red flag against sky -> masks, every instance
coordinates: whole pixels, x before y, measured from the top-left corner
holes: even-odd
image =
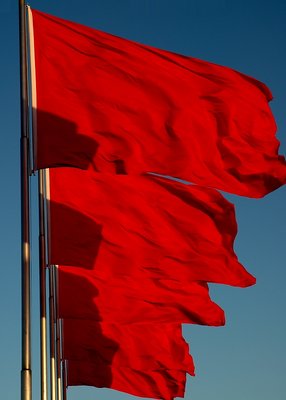
[[[276,126],[268,104],[272,97],[268,88],[261,82],[228,68],[143,45],[33,10],[32,14],[34,38],[35,71],[34,75],[35,141],[36,168],[60,166],[73,166],[85,169],[90,168],[103,172],[135,174],[149,172],[174,176],[204,186],[210,186],[229,192],[252,197],[260,197],[282,185],[286,179],[286,165],[284,157],[278,155],[279,143],[275,137]]]
[[[111,368],[108,375],[106,372],[106,366],[102,361],[96,364],[88,362],[70,360],[67,364],[67,382],[68,386],[72,386],[83,385],[99,387],[106,387],[131,394],[135,396],[150,398],[155,399],[172,400],[177,397],[184,397],[186,378],[186,372],[178,370],[156,370],[140,371],[129,368]]]
[[[160,279],[147,279],[143,277],[127,277],[103,279],[95,272],[75,267],[59,267],[59,318],[66,318],[87,319],[104,322],[125,324],[145,322],[162,323],[170,322],[199,324],[203,325],[218,326],[224,325],[225,319],[223,310],[216,304],[211,301],[207,284],[202,283]]]
[[[122,325],[120,324],[100,323],[87,320],[65,319],[63,326],[63,358],[67,360],[84,361],[94,363],[102,361],[107,367],[118,368],[131,368],[139,371],[173,369],[185,371],[194,376],[194,366],[192,358],[189,354],[189,347],[182,335],[182,329],[180,324],[173,324],[146,323]]]
[[[69,385],[82,384],[91,385],[99,387],[109,387],[139,396],[169,399],[179,395],[183,395],[185,383],[185,377],[186,371],[194,376],[194,366],[192,358],[189,354],[188,345],[183,338],[181,326],[177,324],[135,324],[123,326],[114,324],[98,323],[91,321],[65,320],[63,327],[63,358],[68,360],[68,381]],[[83,368],[83,374],[78,369],[80,364]]]
[[[256,281],[238,261],[233,249],[233,243],[237,230],[233,205],[226,200],[215,190],[188,185],[162,178],[151,176],[118,176],[106,174],[93,174],[74,168],[56,168],[50,170],[50,264],[77,266],[95,270],[104,278],[132,276],[161,279],[165,278],[180,281],[199,281],[214,282],[239,286],[250,286]]]

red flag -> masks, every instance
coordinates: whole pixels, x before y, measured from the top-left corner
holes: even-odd
[[[153,172],[184,179],[197,184],[252,197],[260,197],[284,184],[286,180],[286,165],[284,157],[278,155],[279,142],[275,137],[276,126],[268,104],[272,97],[268,88],[261,82],[228,68],[136,43],[33,10],[32,14],[34,39],[36,89],[34,107],[36,111],[35,136],[36,167],[72,166],[104,172],[135,174]]]
[[[100,323],[86,320],[65,319],[63,326],[63,358],[67,360],[83,361],[94,363],[101,362],[106,364],[106,368],[131,368],[139,371],[158,370],[165,370],[172,369],[184,371],[194,376],[194,366],[192,358],[189,354],[189,347],[182,335],[182,329],[180,324],[162,324],[154,323],[150,324],[146,323],[122,325],[120,324]]]
[[[227,201],[215,190],[181,183],[153,176],[117,176],[105,174],[93,174],[73,168],[50,169],[50,264],[77,266],[95,270],[106,279],[117,277],[136,276],[140,278],[171,279],[181,282],[190,281],[201,281],[222,283],[237,286],[250,286],[255,280],[238,261],[233,249],[233,244],[237,229],[233,205]]]
[[[224,311],[216,304],[211,301],[207,284],[163,279],[147,279],[139,276],[135,278],[127,277],[103,279],[96,272],[74,267],[59,267],[59,318],[67,318],[86,319],[114,323],[125,324],[145,322],[152,323],[169,323],[174,322],[218,326],[225,325]]]
[[[189,354],[188,345],[182,337],[182,330],[180,325],[174,324],[134,324],[125,326],[103,323],[99,324],[92,321],[65,320],[63,328],[63,356],[68,362],[68,384],[73,385],[78,384],[91,385],[99,387],[109,387],[139,396],[168,399],[183,394],[185,382],[185,372],[194,375],[194,366],[192,358]]]
[[[101,361],[96,364],[88,362],[70,360],[67,364],[67,382],[68,386],[72,386],[83,385],[99,387],[105,387],[128,393],[137,396],[155,399],[172,400],[176,397],[184,397],[186,378],[186,372],[178,370],[151,370],[145,371],[128,368],[110,368],[108,374],[106,371],[106,365]]]

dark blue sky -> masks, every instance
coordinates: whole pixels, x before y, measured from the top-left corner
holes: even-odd
[[[189,379],[185,398],[195,400],[284,400],[286,392],[285,373],[286,345],[286,293],[285,288],[286,190],[285,186],[262,200],[254,200],[232,196],[227,197],[236,204],[239,232],[235,248],[241,261],[257,278],[257,286],[247,289],[238,289],[220,286],[212,286],[212,297],[226,310],[227,324],[225,328],[186,326],[184,331],[196,363],[197,377]],[[278,126],[278,136],[281,142],[281,153],[286,153],[286,1],[242,0],[235,2],[224,0],[78,0],[30,0],[30,6],[46,12],[137,41],[232,67],[263,81],[271,88],[274,96],[272,107]],[[0,396],[6,400],[13,400],[20,397],[20,207],[19,176],[19,91],[18,30],[17,0],[4,0],[1,5],[0,13],[1,73],[1,91],[0,95],[1,123],[0,172],[1,186],[0,229],[1,248],[0,313],[1,317],[0,340]],[[33,236],[33,357],[34,399],[39,398],[38,347],[37,250],[36,177],[32,183]],[[69,389],[69,400],[82,399],[121,400],[134,398],[125,394],[91,388]]]

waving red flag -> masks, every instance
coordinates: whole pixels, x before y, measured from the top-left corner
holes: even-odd
[[[68,360],[68,385],[91,385],[99,387],[108,387],[139,396],[155,398],[172,399],[176,396],[183,396],[186,371],[194,376],[194,366],[192,358],[189,354],[188,345],[182,337],[182,330],[180,325],[174,324],[134,324],[125,326],[103,323],[98,324],[92,321],[65,320],[63,328],[63,358]]]
[[[96,272],[74,267],[59,267],[59,317],[65,318],[85,319],[113,323],[126,324],[145,322],[150,323],[169,323],[174,322],[218,326],[224,325],[225,319],[223,310],[216,304],[211,301],[207,284],[163,279],[147,279],[140,276],[103,279]]]
[[[60,166],[71,166],[105,172],[134,174],[152,172],[181,178],[197,184],[252,197],[260,197],[284,184],[286,180],[286,165],[284,157],[278,155],[279,143],[275,137],[276,126],[268,104],[272,97],[268,88],[261,82],[228,68],[143,45],[33,10],[31,29],[34,34],[34,47],[35,61],[32,65],[34,77],[35,141],[36,168]]]
[[[123,325],[119,324],[101,323],[87,320],[65,319],[63,326],[63,358],[67,360],[83,361],[96,363],[101,361],[113,368],[131,368],[139,371],[173,369],[182,370],[194,376],[194,366],[192,358],[189,354],[189,347],[182,335],[182,329],[180,324],[174,324],[144,323]]]
[[[233,249],[233,244],[237,229],[233,205],[227,201],[215,190],[189,185],[153,176],[119,176],[104,174],[92,174],[75,168],[59,168],[50,170],[50,264],[76,266],[94,270],[106,279],[117,277],[134,276],[156,279],[172,279],[180,282],[191,281],[201,281],[222,283],[237,286],[250,286],[256,281],[238,261]]]
[[[106,364],[103,362],[93,363],[82,361],[69,360],[67,364],[67,382],[68,386],[72,386],[83,385],[99,387],[105,387],[113,389],[137,396],[155,399],[172,400],[177,397],[184,397],[186,378],[186,372],[179,370],[137,370],[129,368],[110,368],[109,375],[106,372]]]

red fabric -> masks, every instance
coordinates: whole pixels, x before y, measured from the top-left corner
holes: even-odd
[[[60,166],[72,166],[104,172],[134,174],[152,172],[178,177],[203,186],[210,186],[230,192],[253,197],[260,197],[282,185],[286,179],[286,166],[284,157],[278,155],[279,143],[275,137],[276,126],[268,104],[272,97],[268,87],[254,79],[228,68],[132,42],[33,10],[33,23],[34,27],[37,101],[35,151],[37,168]]]
[[[69,267],[59,267],[59,318],[67,318],[88,319],[98,321],[126,324],[145,322],[161,323],[166,322],[188,323],[217,326],[225,325],[224,311],[210,299],[207,284],[192,282],[180,282],[163,279],[152,280],[141,277],[129,278],[131,277],[103,279],[97,276],[96,271],[88,271],[81,268]]]
[[[111,368],[108,375],[106,371],[106,366],[102,361],[96,364],[88,362],[70,360],[67,364],[67,382],[69,386],[84,385],[99,387],[106,387],[137,396],[155,399],[172,400],[176,397],[184,397],[186,378],[186,372],[177,370],[151,370],[145,371],[128,368]]]
[[[63,326],[63,358],[67,360],[83,361],[94,363],[100,362],[104,363],[111,368],[131,368],[139,371],[158,370],[166,370],[171,369],[185,371],[194,376],[194,364],[192,358],[189,354],[189,347],[183,338],[181,325],[177,324],[169,324],[147,323],[126,325],[116,324],[102,323],[86,320],[65,319]]]
[[[233,243],[237,230],[233,205],[227,201],[215,190],[190,185],[152,176],[120,176],[100,174],[91,174],[78,169],[68,168],[50,169],[50,264],[77,266],[97,271],[101,277],[108,279],[118,277],[134,276],[145,279],[171,279],[179,282],[194,281],[217,282],[237,286],[250,286],[255,280],[238,261],[233,249]]]

